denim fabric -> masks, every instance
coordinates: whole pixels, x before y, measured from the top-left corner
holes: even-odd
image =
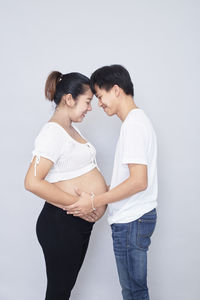
[[[122,289],[123,300],[150,300],[149,296],[147,282],[147,252],[149,248],[151,241],[151,237],[154,231],[156,223],[157,215],[156,209],[155,209],[145,214],[141,217],[133,222],[127,223],[116,223],[111,225],[113,242],[113,245],[119,278]]]

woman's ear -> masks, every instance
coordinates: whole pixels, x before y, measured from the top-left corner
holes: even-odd
[[[75,101],[72,96],[71,94],[67,94],[63,96],[64,104],[65,104],[70,107],[74,107],[75,105]]]

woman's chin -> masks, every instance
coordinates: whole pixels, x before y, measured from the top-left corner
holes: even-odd
[[[82,115],[78,117],[75,119],[75,118],[71,121],[74,122],[81,122],[85,119],[85,115]]]
[[[79,122],[79,123],[83,121],[84,119],[84,117],[80,116],[82,117],[77,118],[76,121],[73,122]]]

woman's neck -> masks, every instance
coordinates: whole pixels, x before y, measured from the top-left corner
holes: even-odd
[[[58,123],[64,127],[65,129],[66,127],[66,129],[71,127],[71,124],[72,122],[69,116],[66,111],[59,108],[56,108],[54,113],[50,119],[49,121],[54,121]]]

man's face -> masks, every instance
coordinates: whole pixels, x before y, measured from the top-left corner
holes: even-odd
[[[103,108],[105,113],[109,116],[112,116],[117,113],[117,108],[118,100],[116,97],[115,91],[114,87],[107,91],[106,90],[102,88],[102,89],[95,85],[96,96],[98,99],[98,105]]]

